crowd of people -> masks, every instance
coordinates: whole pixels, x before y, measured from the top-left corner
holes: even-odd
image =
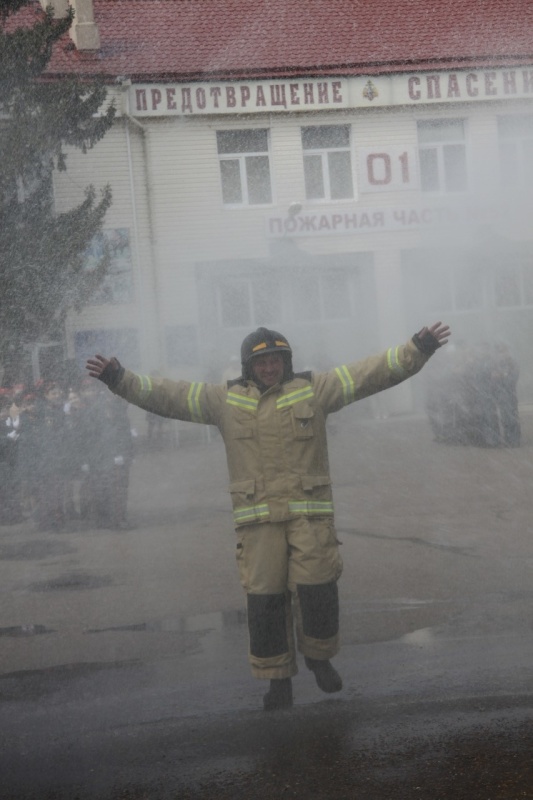
[[[85,520],[93,527],[116,529],[128,528],[127,501],[129,473],[134,454],[135,432],[131,429],[125,402],[113,396],[94,380],[85,378],[76,389],[67,390],[57,381],[44,382],[29,390],[19,387],[0,389],[0,525],[16,524],[28,519],[34,520],[39,530],[61,530],[73,520]]]
[[[472,345],[461,344],[447,349],[445,356],[432,364],[428,372],[427,411],[435,441],[450,444],[471,445],[481,447],[516,447],[520,446],[521,430],[518,407],[517,386],[519,375],[519,366],[506,344],[498,342],[485,342]]]

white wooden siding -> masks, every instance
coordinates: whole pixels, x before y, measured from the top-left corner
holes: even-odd
[[[499,199],[497,115],[533,111],[531,102],[511,103],[479,103],[453,108],[424,107],[240,117],[157,118],[143,120],[144,133],[134,125],[129,126],[136,215],[136,229],[125,121],[119,118],[105,138],[85,156],[77,152],[69,153],[67,173],[56,176],[57,209],[62,210],[83,197],[83,188],[90,182],[99,190],[109,181],[113,191],[113,202],[104,227],[130,227],[136,299],[130,307],[92,306],[69,318],[68,335],[80,329],[137,326],[143,335],[143,358],[149,367],[164,364],[164,353],[159,352],[166,326],[197,324],[198,301],[194,265],[204,262],[268,258],[270,254],[265,222],[269,215],[284,215],[293,201],[305,202],[301,133],[302,125],[350,124],[352,133],[352,154],[356,193],[355,202],[342,201],[340,208],[402,206],[424,201],[418,191],[357,194],[358,175],[357,148],[403,144],[417,148],[417,120],[445,116],[464,118],[471,197]],[[216,131],[254,127],[269,129],[272,205],[246,208],[225,208],[222,201]],[[384,270],[399,271],[399,251],[418,246],[423,239],[418,231],[407,231],[300,238],[297,245],[306,253],[325,254],[374,251],[379,269],[378,289],[384,286]],[[313,211],[331,210],[332,203],[313,204]]]

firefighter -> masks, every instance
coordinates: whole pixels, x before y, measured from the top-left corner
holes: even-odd
[[[260,327],[244,339],[241,350],[242,375],[224,385],[182,381],[156,380],[125,370],[116,359],[97,355],[86,363],[90,375],[103,381],[114,393],[148,411],[167,417],[218,426],[225,444],[235,525],[237,532],[237,560],[241,581],[247,596],[250,664],[254,677],[270,680],[270,688],[264,696],[265,711],[292,706],[292,678],[297,673],[296,648],[301,652],[320,689],[328,693],[341,691],[342,681],[330,660],[339,650],[339,610],[337,582],[343,568],[333,521],[333,506],[326,437],[326,416],[357,400],[393,386],[417,373],[450,335],[449,327],[439,322],[418,332],[404,345],[392,348],[380,355],[320,373],[293,373],[291,346],[283,334]]]

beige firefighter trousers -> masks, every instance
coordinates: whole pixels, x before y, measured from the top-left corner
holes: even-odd
[[[237,529],[237,559],[241,583],[247,594],[248,623],[250,639],[249,659],[253,676],[264,679],[275,679],[291,677],[297,673],[294,628],[298,650],[305,656],[316,659],[330,659],[339,650],[337,581],[342,571],[342,563],[332,517],[309,518],[299,517],[282,523],[265,523],[243,526]]]

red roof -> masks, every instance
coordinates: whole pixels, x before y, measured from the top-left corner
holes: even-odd
[[[95,52],[77,51],[69,47],[70,39],[56,48],[50,71],[54,73],[71,72],[129,77],[137,81],[227,78],[370,74],[426,70],[493,67],[533,64],[533,3],[528,0],[93,0],[95,21],[101,38],[101,49]]]

